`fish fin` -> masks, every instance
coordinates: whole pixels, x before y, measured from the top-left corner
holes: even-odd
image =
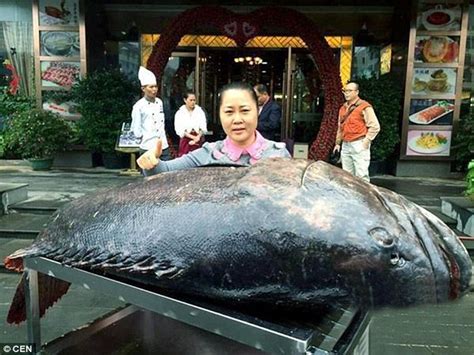
[[[4,260],[4,264],[6,269],[12,270],[18,272],[22,272],[23,270],[23,258],[20,257],[20,258],[9,256],[7,256]]]
[[[44,315],[47,309],[53,305],[57,301],[69,290],[70,283],[57,279],[38,272],[39,302],[40,316]],[[26,274],[23,274],[22,278],[17,288],[8,313],[7,322],[11,324],[18,324],[26,320],[25,284],[27,281]]]

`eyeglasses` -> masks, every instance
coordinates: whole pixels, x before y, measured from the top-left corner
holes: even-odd
[[[342,89],[342,91],[341,89],[342,93],[349,93],[354,91],[358,91],[357,90],[351,89]]]

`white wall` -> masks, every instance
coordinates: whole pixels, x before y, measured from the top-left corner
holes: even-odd
[[[32,22],[32,0],[0,0],[0,21],[13,21],[28,22]]]

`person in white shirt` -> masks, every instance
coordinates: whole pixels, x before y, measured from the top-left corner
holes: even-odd
[[[157,141],[160,139],[163,145],[163,152],[162,159],[167,160],[171,159],[165,129],[165,118],[163,108],[163,103],[161,99],[157,98],[158,89],[155,75],[144,67],[140,67],[138,74],[144,97],[137,101],[133,107],[132,114],[132,120],[131,129],[136,137],[141,138],[140,149],[140,154],[156,147]]]
[[[207,125],[205,113],[201,107],[196,104],[196,98],[195,93],[191,91],[187,91],[183,96],[184,105],[182,105],[176,113],[174,122],[176,134],[180,137],[178,156],[179,157],[201,147],[204,141],[204,133],[207,132]]]

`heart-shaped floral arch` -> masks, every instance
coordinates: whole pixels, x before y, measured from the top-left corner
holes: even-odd
[[[337,126],[338,108],[342,104],[341,83],[339,69],[331,49],[312,21],[302,14],[289,8],[273,7],[264,7],[245,15],[236,14],[225,8],[214,6],[201,6],[186,11],[174,18],[164,31],[155,45],[146,66],[160,79],[169,58],[183,36],[192,30],[203,25],[215,27],[224,35],[234,40],[238,46],[244,47],[247,41],[259,34],[262,27],[269,26],[283,28],[292,34],[300,37],[304,41],[311,53],[320,74],[324,91],[324,113],[320,128],[315,141],[311,145],[309,155],[311,159],[320,160],[327,160],[335,141]]]

